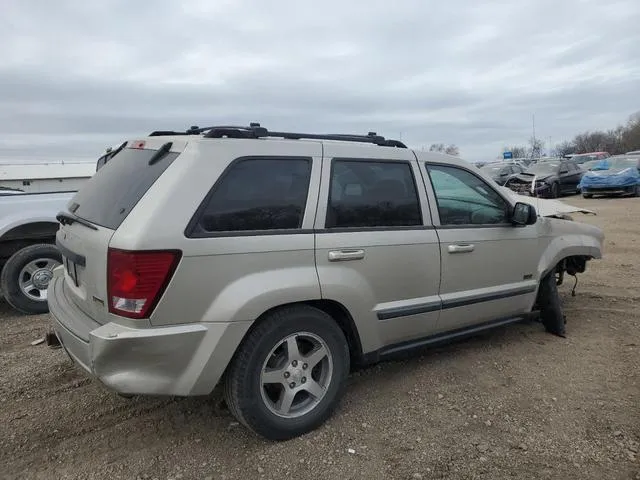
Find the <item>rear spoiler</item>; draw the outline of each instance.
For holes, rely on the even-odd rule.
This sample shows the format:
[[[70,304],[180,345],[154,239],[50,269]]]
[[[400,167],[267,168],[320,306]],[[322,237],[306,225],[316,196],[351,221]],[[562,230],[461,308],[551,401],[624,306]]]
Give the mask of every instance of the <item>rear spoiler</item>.
[[[107,150],[106,153],[99,158],[96,165],[96,172],[101,168],[110,160],[121,151],[125,148],[128,142],[126,141],[114,150],[110,146]]]

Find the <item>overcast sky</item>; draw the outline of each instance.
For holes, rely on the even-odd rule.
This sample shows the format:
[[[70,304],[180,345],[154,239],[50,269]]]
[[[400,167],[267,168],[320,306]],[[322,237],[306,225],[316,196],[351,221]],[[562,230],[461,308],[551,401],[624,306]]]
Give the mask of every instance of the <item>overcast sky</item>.
[[[365,133],[372,130],[419,148],[435,142],[457,143],[463,157],[473,161],[497,157],[506,145],[526,143],[532,132],[532,117],[535,113],[537,136],[554,144],[584,130],[614,127],[640,108],[640,0],[516,0],[494,1],[460,0],[332,1],[254,1],[1,0],[0,57],[0,157],[17,159],[76,158],[96,159],[108,146],[155,129],[184,129],[192,125],[260,123],[270,129],[340,133]]]

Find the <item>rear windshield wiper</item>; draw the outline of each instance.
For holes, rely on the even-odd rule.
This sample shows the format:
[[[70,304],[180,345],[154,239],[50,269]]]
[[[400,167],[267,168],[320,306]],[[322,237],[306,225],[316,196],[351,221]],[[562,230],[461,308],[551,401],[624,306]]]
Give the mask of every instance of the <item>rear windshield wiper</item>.
[[[167,154],[170,150],[172,146],[172,142],[167,142],[159,148],[149,160],[147,164],[152,165],[156,163]]]
[[[76,222],[93,230],[99,230],[96,226],[85,220],[75,215],[65,212],[59,212],[56,218],[62,225],[70,225]]]

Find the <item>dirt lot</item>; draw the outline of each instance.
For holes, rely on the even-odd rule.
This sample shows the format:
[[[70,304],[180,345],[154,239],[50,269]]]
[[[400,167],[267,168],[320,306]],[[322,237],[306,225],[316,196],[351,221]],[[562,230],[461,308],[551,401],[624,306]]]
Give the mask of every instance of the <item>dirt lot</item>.
[[[518,324],[402,362],[388,363],[354,374],[341,408],[327,425],[303,438],[277,444],[264,441],[243,430],[213,399],[136,398],[127,400],[110,393],[72,366],[62,351],[29,344],[47,328],[47,317],[19,317],[4,304],[0,304],[0,478],[164,479],[249,479],[253,478],[338,479],[505,479],[510,478],[599,479],[640,479],[640,310],[640,198],[584,200],[574,196],[564,201],[587,205],[599,212],[596,217],[575,216],[603,227],[607,235],[605,260],[592,262],[580,279],[576,297],[570,297],[571,277],[562,288],[568,324],[567,340],[545,334],[538,323]]]

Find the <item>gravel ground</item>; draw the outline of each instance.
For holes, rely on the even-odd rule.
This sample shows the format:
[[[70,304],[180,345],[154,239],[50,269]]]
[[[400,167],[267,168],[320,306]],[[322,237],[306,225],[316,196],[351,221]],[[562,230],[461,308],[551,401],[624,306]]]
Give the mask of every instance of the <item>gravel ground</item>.
[[[525,323],[494,331],[468,341],[439,348],[408,360],[387,363],[353,374],[342,406],[325,426],[307,436],[282,443],[269,443],[241,428],[213,397],[206,399],[143,398],[123,399],[109,392],[72,366],[62,351],[29,344],[47,329],[47,317],[21,317],[0,303],[0,478],[85,479],[229,479],[397,479],[640,479],[638,444],[640,437],[640,315],[638,311],[640,279],[640,198],[584,200],[573,196],[565,201],[594,208],[599,216],[576,215],[576,220],[591,222],[604,228],[607,236],[604,260],[591,262],[587,272],[581,275],[576,297],[570,297],[571,276],[561,289],[567,317],[568,339],[545,335],[539,323]]]

